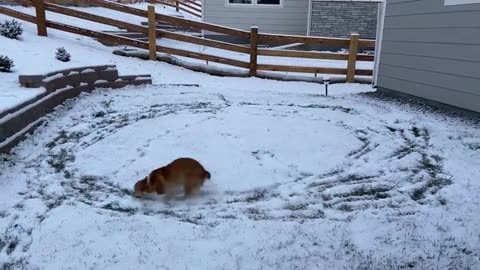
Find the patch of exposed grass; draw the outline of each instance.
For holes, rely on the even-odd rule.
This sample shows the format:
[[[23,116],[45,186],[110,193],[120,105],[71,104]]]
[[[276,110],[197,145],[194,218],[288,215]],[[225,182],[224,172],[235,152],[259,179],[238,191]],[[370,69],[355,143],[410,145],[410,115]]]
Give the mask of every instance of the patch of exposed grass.
[[[448,202],[446,198],[438,198],[438,202],[442,205],[445,206]]]
[[[419,163],[417,169],[419,171],[426,171],[428,174],[428,178],[421,186],[414,189],[410,194],[410,196],[413,200],[418,201],[425,198],[427,193],[434,194],[444,187],[453,183],[452,178],[447,176],[443,171],[442,164],[441,166],[442,158],[437,155],[428,156],[427,154],[422,154],[422,158]],[[435,163],[431,161],[435,161]]]
[[[289,104],[277,104],[275,105],[281,106],[296,107],[303,108],[322,109],[329,109],[333,111],[339,111],[350,114],[358,114],[358,113],[355,109],[347,107],[339,106],[335,106],[318,104],[300,105],[299,105],[291,103]]]
[[[45,200],[45,204],[48,209],[51,210],[61,205],[67,198],[67,196],[65,195],[59,195],[61,196],[51,197]]]
[[[263,189],[258,189],[253,191],[253,194],[248,195],[245,199],[246,202],[257,202],[262,200],[266,198],[267,191]]]
[[[389,126],[386,126],[386,127],[389,131],[394,133],[395,131],[396,133],[397,129]]]
[[[70,152],[63,148],[58,152],[56,153],[51,155],[47,162],[57,173],[60,172],[66,168],[66,164],[70,162],[74,162],[75,158],[75,156]]]
[[[61,130],[57,136],[50,142],[45,145],[50,149],[54,148],[56,146],[64,144],[71,141],[78,142],[85,134],[81,132],[73,132],[69,133],[65,130]]]
[[[378,176],[373,176],[354,174],[347,174],[349,175],[342,176],[338,178],[338,182],[343,183],[347,183],[358,182],[364,180],[368,180],[376,178]]]
[[[267,220],[268,218],[265,211],[258,208],[251,207],[246,209],[245,212],[246,213],[248,217],[254,220]]]
[[[30,266],[27,258],[20,258],[22,259],[18,259],[11,261],[5,262],[2,266],[1,270],[24,270],[35,269]]]
[[[23,210],[24,208],[24,204],[21,202],[20,202],[14,205],[15,210],[16,209],[19,210]]]
[[[362,130],[355,130],[355,134],[356,138],[360,141],[362,145],[357,149],[352,151],[346,156],[351,157],[359,158],[364,155],[371,151],[371,143],[368,137],[367,138],[368,133],[366,131]]]
[[[336,197],[343,197],[362,196],[375,196],[381,193],[387,192],[392,189],[391,188],[387,186],[366,186],[362,185],[362,186],[353,189],[349,192],[340,194],[335,194]]]
[[[235,198],[231,200],[227,200],[228,205],[229,204],[231,203],[246,202],[250,203],[254,202],[257,202],[263,200],[267,197],[268,192],[266,189],[262,189],[258,188],[260,189],[255,189],[246,196],[243,198]]]
[[[185,216],[185,215],[179,219],[181,222],[185,222],[190,223],[197,225],[201,225],[201,220],[205,219],[204,218],[204,216],[200,214],[198,215],[193,217]]]
[[[61,130],[57,136],[52,142],[49,143],[48,142],[46,146],[51,149],[52,148],[56,146],[57,144],[61,144],[65,142],[66,141],[68,137],[67,136],[67,132],[65,130]]]
[[[470,148],[470,149],[475,151],[480,150],[480,143],[470,143],[466,145]]]
[[[346,212],[352,212],[354,210],[352,206],[346,203],[342,203],[344,204],[340,204],[337,208],[339,210]]]
[[[308,205],[309,204],[303,203],[289,203],[284,206],[284,209],[292,211],[296,211],[303,210],[307,209]]]
[[[99,112],[95,112],[93,115],[94,118],[103,118],[107,113],[104,111],[97,111]]]
[[[237,219],[237,216],[236,216],[232,214],[227,214],[229,215],[224,215],[218,216],[219,218],[226,219]]]
[[[9,255],[13,253],[18,245],[20,241],[18,237],[15,236],[15,237],[10,238],[8,242],[5,246],[5,251],[7,255]]]
[[[415,137],[419,137],[421,136],[420,134],[420,130],[419,128],[414,126],[411,130],[413,134]]]
[[[131,207],[124,206],[120,206],[118,202],[112,202],[100,207],[103,209],[119,212],[124,213],[131,215],[136,214],[138,211],[138,209]]]
[[[297,219],[303,220],[308,219],[312,220],[313,219],[323,219],[326,217],[325,212],[319,209],[311,213],[307,213],[303,211],[297,212],[293,212],[287,217],[290,219],[299,220]]]
[[[327,193],[323,193],[321,196],[324,201],[328,201],[333,199],[333,196],[332,195]]]

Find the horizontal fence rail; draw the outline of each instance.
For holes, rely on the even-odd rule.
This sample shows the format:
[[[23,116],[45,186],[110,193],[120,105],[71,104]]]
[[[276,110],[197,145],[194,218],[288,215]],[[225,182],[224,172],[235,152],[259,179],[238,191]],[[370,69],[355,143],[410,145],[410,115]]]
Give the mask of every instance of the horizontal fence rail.
[[[146,2],[153,4],[160,4],[176,8],[177,12],[181,10],[192,15],[196,17],[201,18],[202,14],[201,6],[194,5],[197,3],[192,1],[170,0],[146,0]]]
[[[37,16],[33,16],[0,6],[0,13],[25,21],[37,24],[38,35],[47,35],[47,27],[58,30],[89,37],[115,44],[130,46],[150,51],[150,59],[155,58],[156,53],[162,53],[190,58],[209,62],[213,62],[249,70],[250,76],[257,76],[257,71],[264,71],[346,75],[346,81],[353,82],[356,76],[371,76],[373,72],[369,69],[356,69],[357,61],[374,62],[374,55],[357,53],[361,49],[375,49],[375,41],[360,39],[358,34],[352,34],[350,38],[333,38],[287,35],[277,35],[258,32],[258,28],[254,27],[248,31],[161,14],[155,13],[154,6],[149,6],[148,11],[104,0],[86,0],[88,4],[142,17],[148,20],[148,27],[84,12],[55,4],[45,3],[41,0],[17,0],[19,4],[35,6]],[[117,35],[100,32],[46,20],[45,11],[56,13],[98,23],[116,27],[130,32],[141,33],[149,36],[149,42],[142,41]],[[235,53],[244,54],[249,61],[243,61],[227,57],[156,45],[156,38],[164,38],[228,51]],[[259,56],[343,61],[347,63],[346,68],[266,64],[257,62]],[[248,46],[226,42],[159,29],[156,22],[171,24],[177,26],[218,33],[251,41]],[[328,46],[348,49],[348,53],[338,53],[262,48],[258,44],[292,44],[295,43]],[[201,8],[200,4],[192,0],[147,0],[153,2],[183,3],[197,9]]]
[[[155,16],[158,21],[170,23],[175,25],[182,26],[188,28],[192,28],[200,30],[204,30],[248,39],[250,33],[247,31],[237,29],[208,23],[195,21],[157,13]],[[96,6],[114,10],[125,13],[142,17],[147,18],[147,11],[108,1],[102,0],[85,0],[90,4]]]

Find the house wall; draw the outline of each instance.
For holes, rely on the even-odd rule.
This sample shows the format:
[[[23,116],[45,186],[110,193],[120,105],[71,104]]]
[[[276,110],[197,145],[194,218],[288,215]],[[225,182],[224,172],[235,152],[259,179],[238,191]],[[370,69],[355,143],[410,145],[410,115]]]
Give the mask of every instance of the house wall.
[[[312,15],[310,25],[310,35],[314,36],[337,37],[348,37],[351,33],[355,32],[360,34],[362,38],[371,39],[375,39],[377,27],[377,18],[379,1],[363,0],[364,1],[338,0],[334,1],[324,0],[312,0]]]
[[[444,0],[387,0],[386,4],[384,28],[379,63],[377,83],[378,88],[415,96],[473,111],[480,112],[480,4],[472,4],[448,6],[444,6]]]
[[[264,32],[280,34],[307,35],[307,30],[308,18],[309,0],[282,0],[282,6],[269,7],[261,6],[235,6],[227,5],[227,0],[203,0],[203,20],[206,22],[237,28],[248,30],[253,26],[258,26],[260,32]]]

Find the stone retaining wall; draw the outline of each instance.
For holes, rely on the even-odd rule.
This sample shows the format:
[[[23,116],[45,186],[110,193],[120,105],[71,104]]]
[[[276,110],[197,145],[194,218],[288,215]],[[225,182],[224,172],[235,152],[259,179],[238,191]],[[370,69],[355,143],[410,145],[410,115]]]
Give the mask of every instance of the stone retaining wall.
[[[82,92],[90,92],[98,88],[119,88],[131,85],[136,85],[151,84],[152,82],[150,75],[141,75],[119,76],[118,71],[115,66],[91,66],[58,71],[42,75],[23,75],[19,76],[20,84],[25,87],[32,88],[44,87],[47,91],[40,95],[0,114],[0,153],[7,153],[17,144],[24,139],[25,135],[33,131],[37,126],[41,124],[41,118],[66,100],[77,96]]]

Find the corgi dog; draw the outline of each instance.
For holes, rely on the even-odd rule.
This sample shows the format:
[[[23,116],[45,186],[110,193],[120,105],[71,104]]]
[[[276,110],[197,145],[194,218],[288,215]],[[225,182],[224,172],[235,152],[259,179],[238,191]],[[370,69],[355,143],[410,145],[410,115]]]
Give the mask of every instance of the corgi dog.
[[[153,193],[162,194],[171,193],[178,186],[183,186],[185,196],[193,195],[198,192],[203,185],[206,179],[210,179],[211,176],[198,161],[190,158],[180,158],[175,160],[166,166],[154,170],[145,178],[136,182],[134,186],[134,196],[138,198],[143,197],[144,193]]]

